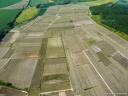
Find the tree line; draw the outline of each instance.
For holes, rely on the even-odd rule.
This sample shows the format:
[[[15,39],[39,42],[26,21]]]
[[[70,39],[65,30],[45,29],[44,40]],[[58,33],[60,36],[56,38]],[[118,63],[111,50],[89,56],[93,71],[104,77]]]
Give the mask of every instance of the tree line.
[[[102,23],[117,30],[117,31],[124,32],[126,34],[128,34],[128,6],[116,4],[110,3],[106,3],[108,4],[105,4],[97,6],[93,6],[89,8],[93,16],[94,15],[100,15],[100,19],[101,23]]]

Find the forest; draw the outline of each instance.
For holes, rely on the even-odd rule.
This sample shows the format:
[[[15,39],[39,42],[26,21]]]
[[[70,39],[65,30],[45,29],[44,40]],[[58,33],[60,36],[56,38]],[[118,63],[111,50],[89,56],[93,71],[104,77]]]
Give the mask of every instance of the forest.
[[[93,6],[89,8],[93,16],[94,15],[99,15],[100,17],[100,19],[101,23],[113,28],[118,31],[121,32],[122,32],[128,35],[128,6],[116,4],[110,3],[106,3],[108,4],[105,4],[97,6]]]

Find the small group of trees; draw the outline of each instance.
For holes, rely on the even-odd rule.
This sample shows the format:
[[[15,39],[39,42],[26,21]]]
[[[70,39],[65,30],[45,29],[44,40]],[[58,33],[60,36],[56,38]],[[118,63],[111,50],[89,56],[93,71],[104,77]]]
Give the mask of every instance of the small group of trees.
[[[106,3],[108,4],[102,4],[104,5],[90,7],[90,12],[91,10],[92,15],[100,15],[100,17],[101,23],[102,23],[115,29],[118,31],[122,32],[126,34],[128,34],[128,9],[127,11],[128,7],[128,6],[121,5],[110,3]]]

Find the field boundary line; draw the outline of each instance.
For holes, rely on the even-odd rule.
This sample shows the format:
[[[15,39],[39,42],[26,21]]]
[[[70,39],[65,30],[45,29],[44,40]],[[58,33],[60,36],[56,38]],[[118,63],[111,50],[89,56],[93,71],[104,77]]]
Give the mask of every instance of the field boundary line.
[[[6,64],[7,66],[7,63],[11,60],[11,56],[7,61],[8,62],[4,62],[6,63],[0,68],[0,71]]]
[[[122,48],[127,51],[126,48],[123,47],[115,41],[108,36],[98,31],[98,32],[113,42]],[[115,35],[115,34],[114,33],[114,35]],[[122,39],[122,38],[121,37],[121,39]]]
[[[50,23],[48,27],[44,30],[44,34],[50,26],[57,20],[61,17],[58,15],[61,10],[60,8],[56,16],[57,18]]]
[[[111,92],[113,96],[116,96],[112,90],[106,82],[99,72],[91,61],[85,52],[85,51],[89,51],[88,50],[84,50],[83,52],[84,54],[87,58],[91,64],[92,66],[100,77],[105,84]]]

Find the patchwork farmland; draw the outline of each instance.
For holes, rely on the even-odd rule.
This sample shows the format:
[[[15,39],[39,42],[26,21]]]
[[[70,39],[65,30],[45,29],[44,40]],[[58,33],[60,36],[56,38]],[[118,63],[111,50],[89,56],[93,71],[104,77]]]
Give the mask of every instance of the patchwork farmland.
[[[99,25],[91,19],[88,15],[89,5],[85,3],[83,4],[78,4],[58,5],[48,8],[44,15],[38,17],[34,20],[22,26],[14,28],[8,33],[2,41],[0,48],[0,80],[5,82],[18,88],[24,89],[28,88],[28,96],[110,96],[118,96],[118,94],[122,94],[119,96],[127,96],[128,94],[128,42],[116,35],[112,32],[105,28]],[[3,91],[4,87],[0,88],[0,95],[7,94],[7,95],[10,93],[6,93]],[[25,96],[26,94],[20,91],[19,94],[23,94]]]

